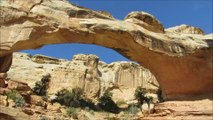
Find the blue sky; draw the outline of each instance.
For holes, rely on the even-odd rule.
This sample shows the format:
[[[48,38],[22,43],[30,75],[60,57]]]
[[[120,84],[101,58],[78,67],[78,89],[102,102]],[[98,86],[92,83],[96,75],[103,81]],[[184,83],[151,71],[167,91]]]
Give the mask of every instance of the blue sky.
[[[155,16],[164,26],[166,28],[182,24],[186,24],[198,27],[204,30],[206,34],[213,33],[212,22],[213,21],[212,10],[213,3],[212,0],[68,0],[77,5],[89,8],[95,10],[102,10],[110,12],[114,17],[121,20],[129,13],[133,11],[145,11]],[[80,53],[89,54],[95,54],[99,56],[100,60],[110,63],[116,61],[128,61],[128,60],[116,52],[110,49],[94,45],[72,44],[60,44],[56,45],[48,45],[41,48],[37,50],[29,50],[21,51],[35,55],[33,54],[42,54],[54,57],[60,58],[71,59],[73,55]]]

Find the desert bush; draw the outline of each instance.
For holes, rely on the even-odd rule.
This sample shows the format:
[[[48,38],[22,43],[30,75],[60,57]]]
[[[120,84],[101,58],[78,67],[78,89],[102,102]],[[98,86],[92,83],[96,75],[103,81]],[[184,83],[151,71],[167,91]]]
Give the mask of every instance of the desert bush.
[[[123,114],[124,120],[128,120],[133,119],[133,118],[140,110],[140,109],[137,105],[133,104],[130,104],[126,110],[124,112],[124,116]]]
[[[93,111],[98,109],[97,108],[95,104],[90,100],[85,98],[81,99],[80,102],[81,108],[83,108],[87,107],[91,110]]]
[[[116,104],[112,99],[112,93],[108,90],[103,94],[104,95],[100,97],[99,100],[98,106],[103,110],[108,112],[117,113],[119,112],[119,108]]]
[[[139,106],[143,105],[143,103],[146,98],[145,97],[146,92],[147,93],[146,89],[143,88],[139,86],[139,87],[136,88],[134,95],[135,99],[139,102],[138,103]]]
[[[67,111],[67,115],[75,119],[79,118],[78,117],[78,114],[76,113],[78,113],[76,109],[77,108],[70,107],[68,109],[67,107],[66,113]]]
[[[56,94],[57,97],[55,98],[54,102],[57,102],[61,104],[66,106],[70,106],[70,104],[72,101],[73,96],[74,96],[72,92],[73,91],[70,91],[66,89],[61,89],[63,90],[58,91]]]
[[[55,100],[54,101],[66,106],[78,108],[77,107],[85,108],[83,107],[89,107],[89,108],[94,110],[96,108],[94,104],[91,100],[89,100],[84,97],[84,93],[82,89],[80,88],[75,88],[71,90],[63,89],[57,92],[56,95],[57,96]]]
[[[42,96],[46,96],[48,87],[50,80],[50,76],[51,78],[50,74],[46,74],[48,75],[44,75],[41,80],[42,81],[38,81],[35,83],[35,87],[33,88],[33,92],[37,95]]]
[[[40,116],[40,119],[38,120],[49,120],[49,118],[45,116]]]
[[[141,87],[137,87],[135,91],[135,95],[134,93],[135,98],[138,102],[138,106],[141,107],[144,103],[145,101],[147,103],[149,108],[150,108],[150,103],[152,103],[153,99],[153,97],[145,95],[147,94],[147,93],[146,89]]]
[[[25,105],[25,101],[23,97],[20,95],[18,91],[14,90],[13,90],[7,94],[7,98],[10,99],[11,99],[15,102],[15,106],[18,107],[23,107]]]
[[[134,115],[138,113],[139,111],[139,110],[138,106],[137,106],[133,104],[131,106],[130,104],[127,111],[129,114],[133,114]]]

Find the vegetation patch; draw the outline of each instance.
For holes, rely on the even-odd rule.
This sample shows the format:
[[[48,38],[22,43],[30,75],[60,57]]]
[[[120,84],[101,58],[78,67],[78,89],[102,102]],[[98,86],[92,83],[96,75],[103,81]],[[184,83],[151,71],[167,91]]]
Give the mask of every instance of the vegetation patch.
[[[150,105],[153,101],[153,98],[150,96],[145,95],[148,93],[146,89],[141,87],[137,87],[135,91],[135,95],[134,93],[135,98],[138,102],[138,106],[141,110],[142,112],[142,108],[141,108],[145,101],[147,103],[148,107],[148,109],[150,109]]]
[[[23,107],[25,105],[25,101],[23,97],[20,95],[18,91],[14,90],[11,91],[7,94],[7,98],[10,99],[12,99],[15,103],[15,107]]]
[[[78,117],[78,113],[77,109],[72,107],[68,107],[66,111],[68,116],[73,117],[71,118],[77,119]]]
[[[109,112],[115,113],[119,113],[119,108],[116,103],[112,100],[112,93],[108,90],[103,94],[104,95],[100,97],[99,100],[98,106],[103,110]]]
[[[65,105],[66,106],[78,108],[79,107],[83,108],[88,107],[92,109],[95,109],[95,107],[94,103],[93,103],[89,100],[84,97],[84,93],[82,89],[80,88],[75,88],[71,90],[63,89],[57,92],[56,95],[57,96],[55,100],[53,101],[56,102],[57,102],[61,104],[61,105]]]
[[[124,115],[122,116],[126,119],[124,120],[129,120],[133,118],[134,116],[135,118],[135,116],[140,110],[140,109],[137,105],[133,104],[130,104],[126,110],[124,111]]]
[[[50,79],[51,78],[50,74],[46,74],[48,75],[43,76],[41,80],[42,81],[38,81],[35,83],[35,87],[33,88],[33,92],[37,95],[42,96],[46,96],[47,94],[47,90],[49,85]]]

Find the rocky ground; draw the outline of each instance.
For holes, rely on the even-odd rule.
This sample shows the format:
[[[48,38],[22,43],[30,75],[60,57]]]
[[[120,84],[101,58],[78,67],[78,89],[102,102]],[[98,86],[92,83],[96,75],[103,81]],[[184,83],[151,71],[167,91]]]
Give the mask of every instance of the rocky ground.
[[[99,112],[88,109],[82,109],[76,108],[77,112],[77,116],[76,119],[81,120],[138,120],[213,120],[213,110],[212,106],[213,102],[212,99],[201,99],[203,100],[189,101],[167,101],[160,103],[156,103],[151,110],[150,114],[145,110],[143,115],[140,111],[133,114],[129,111],[122,111],[118,114],[114,114],[106,112]],[[0,88],[0,120],[26,120],[30,119],[35,120],[73,120],[73,117],[68,116],[66,111],[66,107],[57,103],[53,103],[53,104],[43,100],[40,96],[34,95],[30,95],[28,90],[29,90],[26,84],[14,81],[10,81],[7,88]],[[26,100],[28,100],[24,107],[15,107],[15,103],[11,100],[7,101],[6,97],[6,93],[12,90],[10,89],[22,90],[19,91]]]
[[[201,99],[203,100],[189,101],[169,101],[158,104],[156,104],[154,110],[154,114],[151,114],[147,117],[141,119],[148,120],[186,120],[212,120],[213,118],[213,101],[209,99]]]
[[[129,118],[127,119],[139,118],[142,114],[142,113],[138,111],[133,114],[132,115],[131,111],[127,111],[121,110],[120,114],[114,114],[109,112],[99,111],[95,111],[89,108],[75,108],[76,113],[67,114],[67,109],[68,107],[62,105],[56,102],[53,103],[47,100],[44,100],[44,98],[40,96],[33,94],[32,91],[26,83],[10,80],[6,88],[0,88],[0,116],[1,114],[0,120],[26,120],[30,119],[35,120],[70,120],[74,119],[83,120],[93,120],[122,119]],[[15,101],[8,97],[11,92],[11,91],[16,90],[25,100],[25,104],[22,106],[17,106],[19,102]],[[118,106],[122,109],[127,109],[128,105],[128,103],[123,103]],[[147,108],[145,105],[144,109]],[[18,98],[15,99],[18,100]]]

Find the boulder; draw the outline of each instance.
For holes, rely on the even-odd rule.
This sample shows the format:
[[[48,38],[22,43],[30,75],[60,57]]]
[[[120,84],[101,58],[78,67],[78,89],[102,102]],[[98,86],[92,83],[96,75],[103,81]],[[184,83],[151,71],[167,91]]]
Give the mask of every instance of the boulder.
[[[9,107],[11,108],[16,107],[16,103],[11,99],[8,99],[8,104],[7,102],[8,106]]]
[[[5,80],[0,78],[0,88],[5,88],[6,86]]]
[[[0,105],[7,106],[7,96],[0,95]]]
[[[26,91],[26,92],[31,90],[31,89],[26,83],[18,81],[11,80],[7,82],[9,83],[8,84],[7,88],[9,89],[13,89],[19,91],[23,91],[21,92],[25,91]]]
[[[9,70],[12,63],[12,54],[10,53],[11,54],[7,54],[3,57],[0,56],[0,73],[5,73]],[[0,47],[0,52],[1,54],[2,50]],[[0,38],[0,39],[1,39],[0,44],[2,40],[2,38]],[[4,77],[5,77],[5,75],[1,76]]]
[[[7,88],[0,88],[0,95],[7,95],[11,90]]]
[[[31,96],[30,103],[31,104],[38,106],[45,107],[46,106],[46,102],[44,101],[42,97],[35,95],[31,95],[30,98]]]
[[[47,104],[47,110],[54,111],[61,112],[60,109],[61,106],[60,105],[55,103],[56,104]]]
[[[35,113],[29,108],[23,108],[22,111],[23,112],[29,115],[33,115]]]
[[[128,14],[125,18],[125,21],[133,23],[138,25],[150,31],[160,33],[164,33],[164,28],[162,24],[152,15],[146,12],[142,12],[134,11],[136,12],[132,12]]]
[[[5,79],[7,77],[7,73],[0,73],[0,79]]]

